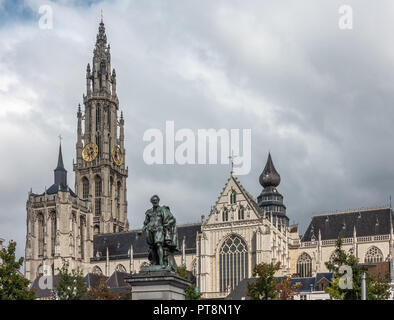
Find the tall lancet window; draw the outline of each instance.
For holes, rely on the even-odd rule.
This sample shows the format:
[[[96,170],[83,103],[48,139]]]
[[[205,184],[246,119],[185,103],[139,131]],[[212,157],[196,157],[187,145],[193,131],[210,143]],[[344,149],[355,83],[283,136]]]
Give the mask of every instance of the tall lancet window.
[[[298,259],[296,269],[297,274],[301,277],[311,277],[312,275],[312,260],[310,256],[306,253],[304,251]]]
[[[83,177],[82,182],[83,195],[83,199],[88,199],[89,193],[89,180],[85,177]]]
[[[113,193],[114,181],[114,180],[112,176],[110,176],[109,185],[109,194],[112,198]]]
[[[108,131],[110,134],[111,130],[111,110],[109,106],[108,111]]]
[[[117,198],[118,196],[117,203],[117,219],[120,219],[120,211],[121,195],[122,190],[121,187],[121,183],[122,182],[118,181],[117,186]]]
[[[102,148],[101,137],[99,133],[97,131],[96,136],[96,144],[98,147],[98,153],[97,157],[100,158],[101,156]]]
[[[97,105],[96,108],[96,131],[100,131],[101,129],[101,110],[100,105]]]
[[[235,190],[232,190],[230,193],[230,204],[235,204],[236,202],[236,194]]]
[[[51,215],[51,255],[54,256],[55,256],[56,238],[57,228],[56,213],[54,210]]]
[[[102,180],[100,176],[96,176],[95,179],[95,214],[96,216],[100,216],[101,214],[101,205],[102,187]]]
[[[239,282],[248,277],[248,251],[246,243],[243,239],[236,235],[231,235],[224,243],[220,249],[219,254],[219,272],[220,292],[225,292],[233,289],[237,286]]]
[[[37,218],[38,230],[38,256],[41,257],[43,256],[44,252],[44,217],[42,213],[39,213]]]
[[[228,217],[229,219],[228,214],[229,216],[228,212],[228,209],[226,208],[224,208],[222,214],[222,221],[228,221]]]
[[[84,259],[85,257],[85,250],[84,246],[85,242],[85,238],[86,222],[85,216],[81,216],[80,219],[80,245],[81,255],[81,259]]]
[[[243,220],[244,218],[244,207],[241,206],[238,211],[238,220]]]

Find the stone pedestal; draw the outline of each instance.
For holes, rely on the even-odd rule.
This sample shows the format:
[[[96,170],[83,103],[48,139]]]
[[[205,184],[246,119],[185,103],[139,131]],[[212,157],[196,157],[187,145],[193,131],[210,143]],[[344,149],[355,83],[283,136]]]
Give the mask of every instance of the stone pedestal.
[[[185,288],[189,286],[191,282],[181,277],[175,273],[167,270],[154,270],[150,271],[142,271],[138,274],[134,274],[125,279],[131,287],[132,300],[185,300]]]

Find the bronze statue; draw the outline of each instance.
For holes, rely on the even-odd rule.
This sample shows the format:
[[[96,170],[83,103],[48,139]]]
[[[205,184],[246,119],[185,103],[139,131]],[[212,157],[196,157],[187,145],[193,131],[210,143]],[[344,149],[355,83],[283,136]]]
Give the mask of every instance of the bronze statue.
[[[175,272],[177,268],[174,256],[174,252],[178,251],[178,241],[176,225],[176,219],[172,214],[168,206],[160,206],[159,203],[160,199],[156,194],[150,198],[153,207],[145,212],[145,219],[143,229],[146,233],[147,242],[149,246],[149,254],[148,258],[150,262],[149,270],[167,269]]]

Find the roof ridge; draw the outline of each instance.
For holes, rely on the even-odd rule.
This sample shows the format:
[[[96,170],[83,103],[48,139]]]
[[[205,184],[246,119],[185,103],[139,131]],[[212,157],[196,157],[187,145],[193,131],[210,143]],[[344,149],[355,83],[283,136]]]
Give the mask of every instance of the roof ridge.
[[[349,209],[345,210],[337,211],[325,212],[314,214],[312,217],[322,216],[331,215],[343,214],[350,213],[373,211],[381,209],[390,209],[390,206],[388,205],[384,206],[380,206],[368,208]]]

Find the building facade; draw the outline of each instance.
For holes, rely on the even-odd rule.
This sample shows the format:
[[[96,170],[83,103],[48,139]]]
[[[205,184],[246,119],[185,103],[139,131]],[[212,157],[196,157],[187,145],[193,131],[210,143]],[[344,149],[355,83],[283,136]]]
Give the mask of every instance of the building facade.
[[[26,203],[27,223],[25,258],[25,276],[33,283],[41,275],[55,274],[65,259],[73,269],[78,269],[89,278],[89,274],[102,274],[108,278],[115,272],[127,273],[139,271],[141,266],[148,262],[148,248],[143,230],[130,230],[127,215],[127,185],[128,169],[125,164],[126,157],[123,113],[119,113],[119,103],[116,91],[116,72],[111,67],[111,56],[103,22],[101,20],[96,40],[92,65],[88,64],[86,72],[86,93],[83,97],[84,110],[78,107],[77,122],[76,163],[72,164],[75,174],[75,192],[69,187],[60,144],[53,185],[42,193],[30,192]],[[342,236],[345,250],[352,253],[363,263],[391,261],[393,248],[393,213],[390,206],[314,215],[306,232],[300,236],[298,225],[290,225],[284,198],[277,189],[281,180],[270,154],[258,180],[263,188],[255,199],[232,173],[207,217],[202,216],[199,223],[178,226],[179,251],[175,256],[176,263],[187,267],[196,278],[196,283],[204,298],[224,298],[253,276],[254,265],[261,263],[281,263],[277,276],[296,276],[318,280],[320,274],[329,272],[325,266],[334,251],[336,238]]]

